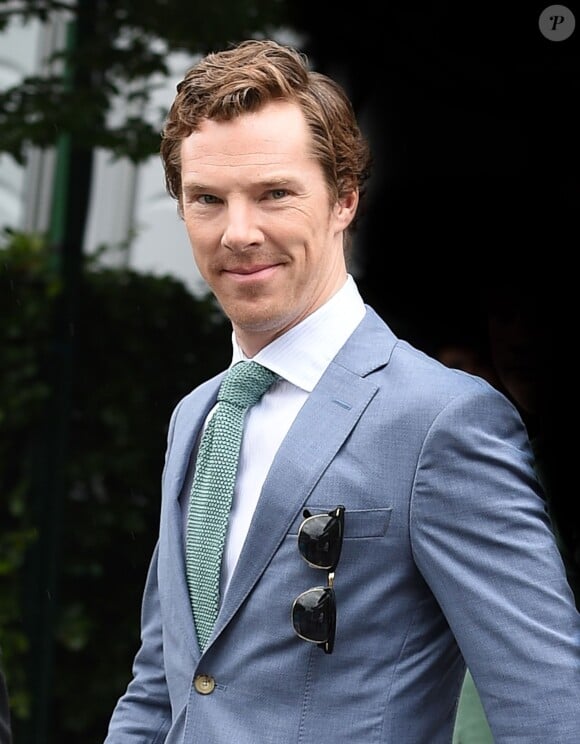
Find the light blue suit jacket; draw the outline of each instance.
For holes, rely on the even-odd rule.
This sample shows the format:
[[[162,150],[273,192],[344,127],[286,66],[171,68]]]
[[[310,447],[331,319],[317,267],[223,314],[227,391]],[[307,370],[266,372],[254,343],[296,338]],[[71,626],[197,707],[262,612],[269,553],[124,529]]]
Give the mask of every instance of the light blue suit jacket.
[[[328,368],[296,418],[273,463],[210,642],[203,654],[199,653],[186,586],[181,499],[194,444],[205,417],[215,401],[221,375],[200,386],[180,402],[171,419],[163,481],[160,533],[146,584],[142,613],[142,645],[135,659],[133,679],[114,712],[105,744],[376,744],[450,744],[456,707],[466,661],[477,683],[495,738],[501,744],[569,744],[580,741],[580,624],[534,472],[527,435],[513,405],[483,380],[447,368],[397,338],[369,307],[366,316]],[[296,595],[327,580],[324,572],[309,567],[297,552],[297,533],[304,509],[326,511],[345,504],[345,540],[335,579],[338,620],[334,653],[329,655],[293,634],[290,608]],[[209,675],[213,692],[200,695],[194,682],[199,674]]]

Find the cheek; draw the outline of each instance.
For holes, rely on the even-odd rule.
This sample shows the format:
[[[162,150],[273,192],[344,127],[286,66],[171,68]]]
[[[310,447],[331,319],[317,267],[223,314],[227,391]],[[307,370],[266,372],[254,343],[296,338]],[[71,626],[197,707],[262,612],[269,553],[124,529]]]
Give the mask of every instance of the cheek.
[[[195,264],[199,271],[208,282],[212,273],[212,259],[213,253],[205,249],[197,242],[191,244],[192,255]]]
[[[207,230],[198,222],[194,223],[185,221],[186,230],[195,259],[201,259],[209,254],[210,246],[213,245],[211,236],[209,235]]]

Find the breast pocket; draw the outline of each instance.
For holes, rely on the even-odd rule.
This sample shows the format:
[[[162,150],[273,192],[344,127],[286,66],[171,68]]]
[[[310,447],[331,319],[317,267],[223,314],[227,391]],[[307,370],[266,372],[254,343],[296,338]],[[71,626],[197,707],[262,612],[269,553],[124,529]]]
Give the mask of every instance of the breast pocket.
[[[367,538],[380,538],[385,536],[391,519],[392,507],[384,507],[386,508],[345,510],[344,521],[344,540],[351,540]],[[326,513],[336,508],[337,504],[327,506],[307,504],[306,508],[311,515]],[[289,532],[290,535],[297,535],[301,524],[305,518],[303,508],[296,517]]]

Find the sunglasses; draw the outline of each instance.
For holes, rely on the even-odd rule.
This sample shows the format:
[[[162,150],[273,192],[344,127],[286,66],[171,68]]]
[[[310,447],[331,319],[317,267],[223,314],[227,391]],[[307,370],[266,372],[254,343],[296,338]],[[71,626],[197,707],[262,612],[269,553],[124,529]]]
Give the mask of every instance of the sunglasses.
[[[334,587],[334,573],[340,558],[344,531],[344,506],[340,506],[326,514],[313,515],[306,509],[303,514],[305,518],[298,531],[298,547],[301,557],[312,567],[328,571],[327,586],[311,588],[298,596],[294,601],[292,608],[292,622],[295,633],[303,640],[317,644],[326,654],[331,654],[334,646],[336,623],[336,605]]]

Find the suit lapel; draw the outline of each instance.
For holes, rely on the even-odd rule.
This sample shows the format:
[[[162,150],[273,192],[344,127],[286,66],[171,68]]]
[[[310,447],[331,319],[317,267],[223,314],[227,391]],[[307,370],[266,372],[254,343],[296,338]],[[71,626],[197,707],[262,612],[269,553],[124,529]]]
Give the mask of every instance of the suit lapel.
[[[238,609],[266,568],[300,509],[375,395],[377,387],[373,381],[365,377],[370,371],[386,364],[396,339],[373,311],[367,310],[367,316],[328,368],[302,408],[278,451],[263,487],[251,525],[214,630],[214,636],[220,633]],[[277,515],[276,521],[272,522],[272,513]]]
[[[222,375],[207,382],[183,400],[175,418],[174,431],[170,433],[170,443],[166,467],[163,478],[164,490],[163,517],[161,521],[159,570],[162,577],[159,586],[168,615],[181,628],[185,645],[191,652],[196,662],[200,655],[197,639],[195,633],[186,578],[184,536],[184,527],[182,517],[182,505],[180,497],[183,489],[190,480],[191,471],[193,466],[192,455],[199,432],[207,415],[215,403]]]
[[[185,398],[176,412],[174,430],[170,435],[169,452],[165,472],[163,478],[166,498],[177,500],[181,493],[191,461],[191,456],[200,430],[209,412],[217,400],[217,393],[224,374],[220,374],[202,385]]]

